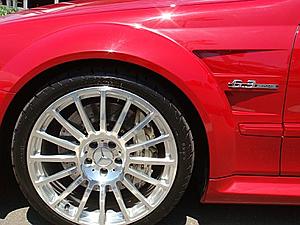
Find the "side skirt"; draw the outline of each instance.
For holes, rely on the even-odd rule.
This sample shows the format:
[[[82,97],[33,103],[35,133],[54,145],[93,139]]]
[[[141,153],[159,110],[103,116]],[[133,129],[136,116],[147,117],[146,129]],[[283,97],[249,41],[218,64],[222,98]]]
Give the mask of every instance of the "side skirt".
[[[277,204],[300,205],[300,177],[284,177],[252,176],[230,176],[230,177],[215,179],[210,179],[206,193],[201,200],[201,202],[206,203],[219,203],[254,204]]]

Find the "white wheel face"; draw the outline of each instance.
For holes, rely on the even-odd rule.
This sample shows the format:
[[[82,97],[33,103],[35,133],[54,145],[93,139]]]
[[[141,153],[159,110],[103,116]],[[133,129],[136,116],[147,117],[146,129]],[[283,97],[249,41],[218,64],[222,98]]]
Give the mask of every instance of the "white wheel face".
[[[84,224],[129,224],[142,219],[158,207],[166,197],[172,186],[176,176],[178,160],[176,143],[170,127],[159,111],[143,98],[122,89],[105,86],[100,86],[81,89],[65,95],[54,102],[40,115],[33,128],[30,135],[27,148],[27,165],[30,177],[35,189],[46,204],[58,214],[73,223]]]

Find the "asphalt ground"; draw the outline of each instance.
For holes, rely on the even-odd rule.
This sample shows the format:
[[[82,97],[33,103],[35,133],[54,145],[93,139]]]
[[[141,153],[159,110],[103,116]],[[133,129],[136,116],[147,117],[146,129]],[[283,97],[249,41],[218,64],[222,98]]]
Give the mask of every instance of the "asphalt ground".
[[[300,224],[300,206],[274,206],[252,205],[224,205],[200,204],[199,197],[194,185],[190,185],[182,200],[169,216],[164,219],[159,225],[289,225]],[[0,193],[0,225],[26,225],[30,224],[37,225],[49,225],[33,208],[29,206],[27,202],[19,190],[11,174],[7,175],[2,175]]]

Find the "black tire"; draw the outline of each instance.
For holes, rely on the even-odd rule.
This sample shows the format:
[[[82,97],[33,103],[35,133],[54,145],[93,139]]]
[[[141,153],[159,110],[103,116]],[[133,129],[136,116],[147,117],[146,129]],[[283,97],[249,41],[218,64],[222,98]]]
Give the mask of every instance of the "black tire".
[[[36,211],[52,224],[73,224],[53,211],[47,205],[39,196],[32,184],[27,167],[27,143],[32,129],[40,114],[55,100],[69,92],[86,87],[105,85],[121,88],[131,92],[145,99],[153,105],[162,114],[169,125],[174,135],[177,146],[178,154],[178,163],[177,174],[173,185],[169,193],[162,203],[150,214],[146,217],[134,224],[146,225],[155,224],[168,214],[178,202],[187,188],[193,170],[194,154],[194,150],[192,134],[188,124],[178,108],[161,94],[153,89],[158,85],[147,82],[147,85],[142,81],[117,74],[110,74],[99,72],[87,75],[83,74],[61,79],[50,84],[34,96],[21,113],[15,127],[12,143],[12,162],[16,178],[21,189],[25,196]],[[78,71],[70,71],[66,74],[78,74]]]

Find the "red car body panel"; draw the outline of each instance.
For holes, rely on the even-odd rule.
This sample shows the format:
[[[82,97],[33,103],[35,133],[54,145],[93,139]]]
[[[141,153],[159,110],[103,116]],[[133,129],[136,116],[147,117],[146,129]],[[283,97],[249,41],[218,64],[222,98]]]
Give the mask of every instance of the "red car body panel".
[[[298,29],[291,61],[291,65],[290,69],[288,86],[287,90],[285,106],[284,117],[284,135],[285,137],[283,141],[282,149],[281,172],[282,175],[300,176],[300,167],[299,163],[300,159],[300,155],[297,149],[300,143],[300,119],[299,115],[300,111],[300,98],[299,100],[300,92],[300,42],[299,31]]]
[[[206,194],[202,199],[207,203],[236,203],[259,204],[282,204],[299,205],[300,195],[299,189],[300,183],[300,178],[296,177],[288,177],[254,176],[231,176],[231,177],[216,179],[210,179],[210,186]]]
[[[300,204],[299,195],[295,188],[300,189],[298,178],[282,178],[281,175],[300,176],[300,154],[297,150],[300,135],[299,84],[299,64],[300,60],[299,39],[296,35],[297,28],[300,21],[300,2],[296,0],[232,0],[144,1],[79,1],[72,3],[65,3],[27,11],[0,19],[0,105],[0,122],[13,98],[33,77],[50,68],[68,62],[83,59],[111,59],[136,64],[156,72],[176,85],[191,101],[197,110],[204,124],[209,146],[209,183],[202,202],[269,203]],[[228,83],[236,79],[245,81],[252,80],[264,84],[279,84],[279,90],[235,90],[228,88]],[[276,193],[275,182],[282,184]]]

